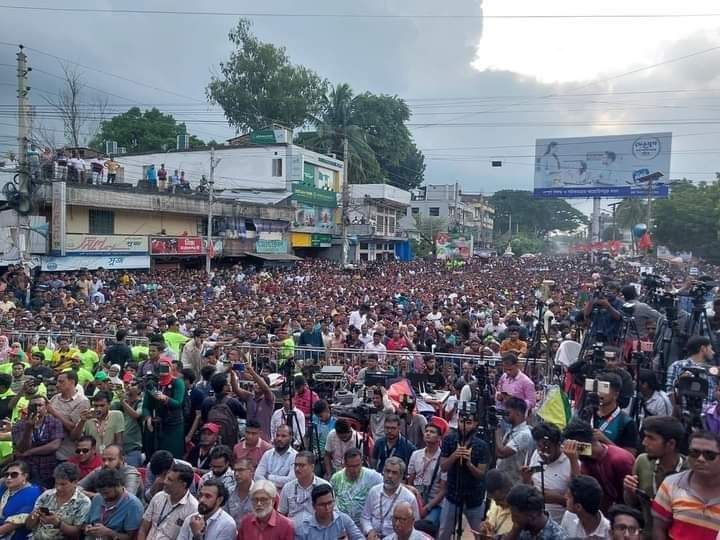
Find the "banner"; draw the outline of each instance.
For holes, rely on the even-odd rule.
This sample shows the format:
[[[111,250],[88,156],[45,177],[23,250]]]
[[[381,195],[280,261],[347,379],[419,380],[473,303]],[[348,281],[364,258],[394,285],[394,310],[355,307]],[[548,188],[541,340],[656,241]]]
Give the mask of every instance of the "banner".
[[[150,255],[144,255],[116,256],[115,255],[85,256],[74,255],[62,257],[41,257],[41,269],[44,271],[70,271],[83,269],[92,270],[96,270],[100,268],[109,269],[146,269],[150,268]]]
[[[603,251],[609,251],[614,254],[620,252],[623,246],[623,242],[615,240],[617,241],[610,241],[580,244],[573,245],[569,248],[571,253],[583,253]]]
[[[546,139],[536,140],[534,187],[534,196],[539,197],[559,197],[563,198],[580,197],[648,197],[648,182],[643,179],[658,172],[661,177],[653,182],[653,196],[665,198],[669,195],[666,183],[670,177],[670,165],[672,133],[633,134],[610,136]]]
[[[449,233],[439,233],[436,238],[436,258],[441,260],[450,259],[469,259],[473,253],[473,239],[472,235],[467,237],[461,234]]]
[[[337,200],[337,194],[335,191],[319,189],[312,185],[302,184],[292,184],[292,190],[293,194],[292,198],[299,203],[307,205],[328,208],[334,208],[338,207]]]
[[[256,253],[288,253],[288,244],[287,240],[277,240],[261,239],[256,241]]]
[[[139,235],[101,235],[79,234],[66,234],[66,239],[65,246],[67,254],[139,254],[148,252],[148,240],[147,236]]]
[[[166,237],[152,237],[150,241],[150,255],[205,255],[204,239],[200,237]]]

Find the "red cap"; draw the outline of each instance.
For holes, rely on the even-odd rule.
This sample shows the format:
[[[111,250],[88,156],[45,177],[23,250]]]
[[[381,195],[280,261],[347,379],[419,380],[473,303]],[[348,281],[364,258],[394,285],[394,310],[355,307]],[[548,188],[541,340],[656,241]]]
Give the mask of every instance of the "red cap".
[[[441,436],[444,437],[449,427],[449,426],[446,420],[442,418],[434,415],[428,424],[433,425],[439,428],[441,432]]]
[[[220,431],[220,427],[219,425],[215,423],[210,422],[205,424],[201,427],[201,431],[204,430],[208,430],[212,432],[213,433],[218,434]]]

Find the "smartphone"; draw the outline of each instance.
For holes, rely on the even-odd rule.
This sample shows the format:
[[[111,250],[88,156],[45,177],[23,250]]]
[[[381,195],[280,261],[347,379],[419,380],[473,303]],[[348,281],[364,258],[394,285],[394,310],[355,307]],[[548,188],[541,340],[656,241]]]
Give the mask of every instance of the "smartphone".
[[[591,456],[592,454],[592,447],[591,443],[589,443],[577,442],[577,446],[578,454],[582,456]]]
[[[239,363],[234,363],[232,367],[233,370],[242,375],[245,371],[245,364],[241,362]]]

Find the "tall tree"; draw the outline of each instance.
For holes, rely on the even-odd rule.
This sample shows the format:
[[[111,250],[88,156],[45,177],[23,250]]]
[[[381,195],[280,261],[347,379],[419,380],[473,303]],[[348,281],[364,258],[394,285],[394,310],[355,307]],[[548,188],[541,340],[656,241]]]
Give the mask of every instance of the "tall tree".
[[[637,224],[645,222],[647,217],[647,204],[643,199],[635,198],[625,198],[617,206],[615,210],[615,220],[617,228],[629,230],[632,235],[632,228]]]
[[[489,200],[495,209],[494,228],[496,239],[508,234],[511,215],[513,232],[518,231],[534,238],[542,238],[552,231],[570,232],[588,223],[588,218],[578,210],[562,199],[546,198],[534,198],[531,191],[513,190],[502,190],[495,193]]]
[[[404,189],[412,189],[422,184],[425,168],[424,157],[413,141],[406,124],[410,117],[410,111],[405,102],[396,96],[378,95],[367,92],[356,96],[348,84],[339,84],[330,91],[325,100],[325,105],[315,122],[315,131],[303,133],[298,136],[298,143],[324,153],[334,153],[341,157],[343,153],[343,140],[347,135],[350,157],[350,182],[355,183],[376,183],[385,182]]]
[[[155,108],[143,112],[137,107],[133,107],[126,112],[118,115],[109,120],[102,123],[100,132],[89,144],[94,148],[103,150],[105,141],[116,141],[120,147],[125,147],[135,152],[159,152],[175,148],[176,144],[176,136],[187,133],[186,124],[177,122],[171,114],[165,114]],[[190,140],[190,148],[206,146],[201,140],[191,135]]]
[[[92,102],[86,102],[86,85],[82,74],[77,68],[61,63],[63,74],[63,85],[56,96],[49,97],[43,96],[43,98],[63,124],[63,128],[67,143],[75,147],[84,146],[97,130],[104,118],[107,105],[107,99],[97,98]],[[42,143],[52,147],[56,145],[55,136],[47,136],[53,131],[43,125],[39,125],[37,131]]]
[[[262,42],[250,32],[251,22],[241,18],[236,27],[229,34],[229,39],[234,46],[229,61],[220,63],[221,76],[213,77],[206,90],[209,99],[223,108],[229,124],[239,130],[248,131],[258,129],[276,123],[291,128],[300,127],[320,112],[328,83],[309,68],[290,63],[285,48]]]
[[[691,251],[695,254],[715,263],[720,262],[720,186],[717,181],[711,183],[701,182],[696,184],[687,181],[674,184],[669,199],[659,200],[654,203],[655,243],[666,245],[672,250],[683,251]],[[720,172],[717,179],[720,180]]]

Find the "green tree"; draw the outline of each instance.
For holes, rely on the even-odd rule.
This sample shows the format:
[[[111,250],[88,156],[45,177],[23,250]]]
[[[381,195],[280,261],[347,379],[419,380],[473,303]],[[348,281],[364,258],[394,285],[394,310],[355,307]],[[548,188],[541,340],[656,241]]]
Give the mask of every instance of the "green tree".
[[[125,147],[134,152],[160,152],[175,148],[177,135],[186,134],[187,129],[184,123],[178,123],[172,115],[163,113],[155,108],[143,112],[137,107],[133,107],[126,112],[118,115],[102,123],[99,134],[90,142],[90,147],[99,150],[104,150],[104,141],[116,141],[119,147]],[[190,140],[190,148],[204,147],[206,143],[191,135]]]
[[[351,183],[373,183],[384,182],[405,189],[412,189],[419,186],[424,178],[425,163],[423,154],[416,146],[406,125],[410,117],[410,111],[406,103],[396,96],[376,95],[368,92],[355,96],[349,84],[339,84],[330,91],[326,98],[325,105],[315,122],[315,131],[303,133],[298,136],[298,143],[320,152],[343,156],[343,141],[347,135],[350,158],[349,174]]]
[[[720,187],[717,182],[710,183],[702,182],[696,184],[686,181],[673,185],[669,199],[655,201],[653,208],[655,229],[654,239],[656,244],[663,244],[673,250],[684,251],[691,251],[696,255],[715,263],[720,262]]]
[[[284,48],[260,41],[250,32],[251,22],[241,18],[236,27],[229,34],[229,40],[235,46],[228,62],[220,63],[221,76],[212,78],[206,90],[208,98],[222,107],[229,124],[241,131],[250,131],[276,123],[291,128],[301,126],[316,116],[320,111],[327,88],[327,82],[311,70],[303,66],[291,64]]]
[[[628,230],[632,236],[632,228],[637,224],[646,222],[647,218],[647,204],[643,199],[635,198],[628,198],[622,200],[617,206],[615,212],[615,221],[618,228]]]
[[[538,253],[546,251],[546,244],[544,240],[538,238],[534,238],[523,235],[520,235],[513,238],[510,244],[513,252],[517,256],[519,256],[528,253]]]
[[[447,232],[448,229],[447,220],[441,217],[425,216],[418,214],[414,214],[415,228],[418,236],[416,245],[412,246],[417,257],[421,253],[428,255],[434,255],[435,251],[435,240],[438,234],[442,232]]]
[[[518,231],[532,238],[543,238],[552,231],[570,232],[588,223],[588,218],[578,210],[562,199],[546,198],[535,198],[531,191],[515,190],[502,190],[495,193],[490,199],[491,205],[495,208],[494,229],[495,237],[507,241],[511,215],[513,232]]]

